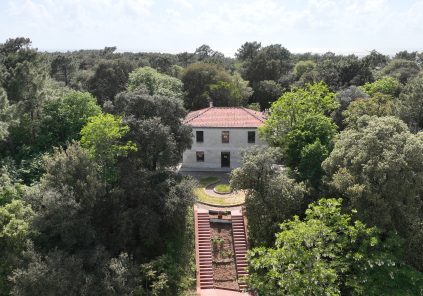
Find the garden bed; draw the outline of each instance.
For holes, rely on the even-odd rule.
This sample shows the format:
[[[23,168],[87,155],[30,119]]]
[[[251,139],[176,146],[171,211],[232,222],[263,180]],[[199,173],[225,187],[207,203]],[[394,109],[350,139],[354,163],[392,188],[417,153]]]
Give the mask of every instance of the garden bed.
[[[199,202],[209,205],[214,206],[237,206],[241,205],[245,203],[245,195],[243,191],[231,192],[228,194],[218,194],[213,191],[214,185],[220,182],[219,178],[215,177],[206,177],[208,178],[203,178],[199,180],[199,185],[194,191],[195,194]]]
[[[218,194],[231,194],[232,192],[232,190],[229,184],[220,183],[216,185],[215,185],[213,189],[214,192]]]
[[[237,281],[237,277],[235,261],[235,256],[232,237],[232,228],[231,224],[221,223],[214,223],[210,223],[211,231],[212,251],[213,269],[215,287],[236,290],[240,290]]]

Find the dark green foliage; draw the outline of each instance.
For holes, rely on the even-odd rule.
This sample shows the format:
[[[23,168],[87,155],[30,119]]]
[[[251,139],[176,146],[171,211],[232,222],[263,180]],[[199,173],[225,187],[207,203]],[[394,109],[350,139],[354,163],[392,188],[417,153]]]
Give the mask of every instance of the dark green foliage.
[[[237,51],[236,56],[239,60],[243,61],[252,60],[256,57],[261,47],[261,43],[254,41],[252,42],[245,42]]]
[[[250,241],[255,246],[265,245],[270,246],[274,240],[274,235],[278,228],[278,224],[282,221],[289,218],[293,215],[298,213],[301,208],[305,191],[304,185],[296,183],[294,180],[288,177],[285,171],[280,171],[274,166],[280,156],[280,150],[273,148],[259,148],[257,147],[250,150],[242,155],[242,162],[241,167],[232,171],[231,176],[231,187],[235,190],[243,189],[247,191],[246,202],[246,212],[248,220],[248,226]]]
[[[328,175],[328,183],[334,192],[344,197],[348,206],[357,209],[359,218],[368,225],[377,226],[383,231],[396,231],[415,247],[416,242],[423,237],[415,232],[422,220],[422,202],[420,185],[423,181],[423,171],[420,164],[423,159],[423,143],[420,135],[413,135],[402,121],[393,117],[376,117],[362,116],[358,121],[356,125],[343,131],[333,150],[330,155],[323,163],[323,167]],[[421,260],[411,260],[410,263],[422,271]],[[410,246],[408,252],[416,252],[417,250]]]
[[[364,62],[367,63],[372,70],[379,70],[383,68],[389,61],[389,56],[381,54],[375,50],[372,50],[370,53],[363,58]]]
[[[115,95],[124,90],[128,81],[129,73],[134,69],[133,65],[129,62],[125,60],[113,60],[111,61],[103,61],[98,64],[92,77],[88,81],[88,90],[97,98],[100,105],[102,105],[105,101],[114,99]]]
[[[137,146],[137,151],[132,154],[135,161],[140,162],[137,164],[150,170],[155,170],[159,168],[164,168],[176,165],[179,161],[184,150],[191,145],[191,128],[182,124],[182,121],[185,116],[186,112],[180,99],[161,96],[152,96],[143,92],[126,92],[118,95],[115,101],[114,112],[125,115],[124,121],[129,125],[130,129],[128,136]]]
[[[359,59],[355,55],[345,56],[336,56],[333,54],[325,54],[322,62],[318,63],[316,70],[319,74],[320,79],[324,81],[328,85],[330,89],[334,91],[353,85],[361,85],[367,82],[371,82],[373,80],[373,76],[365,60]]]
[[[208,101],[207,92],[209,89],[209,85],[214,84],[220,81],[228,82],[230,79],[229,75],[222,69],[215,65],[211,64],[206,64],[200,63],[198,64],[194,64],[188,67],[185,71],[182,77],[182,80],[186,94],[185,107],[191,110],[194,110],[204,108],[209,105]]]
[[[213,102],[215,106],[239,106],[245,104],[251,95],[251,89],[247,86],[247,82],[242,79],[236,72],[232,76],[221,67],[210,63],[199,63],[190,65],[186,68],[182,76],[182,80],[186,94],[184,105],[188,110],[195,110],[207,107],[209,106],[209,102]]]
[[[64,83],[67,87],[70,83],[76,70],[76,67],[71,57],[62,55],[59,55],[53,59],[51,63],[50,75],[56,80],[64,82]]]
[[[270,80],[265,80],[257,83],[253,86],[254,91],[253,95],[250,101],[255,103],[259,103],[261,109],[263,110],[269,108],[271,104],[279,98],[283,92],[283,88],[279,84],[274,81]]]
[[[253,54],[253,58],[245,61],[242,66],[242,74],[243,78],[249,81],[253,85],[259,81],[268,80],[272,80],[277,81],[283,77],[281,76],[288,74],[292,67],[292,57],[290,52],[279,44],[274,44],[264,47],[257,47],[259,48],[258,52]],[[245,49],[241,48],[238,52],[241,52]]]
[[[399,98],[397,106],[397,112],[399,116],[409,127],[412,132],[417,132],[423,129],[423,77],[420,76],[414,79],[413,79],[407,83],[404,89]]]
[[[420,71],[421,69],[417,64],[415,61],[406,60],[402,59],[392,59],[386,67],[382,69],[381,73],[384,75],[390,76],[395,78],[400,82],[404,84],[408,82],[411,78],[415,77]]]
[[[341,130],[345,128],[344,121],[345,118],[343,113],[348,107],[351,103],[358,99],[365,99],[369,97],[369,95],[356,86],[351,86],[347,88],[338,92],[335,97],[339,104],[337,109],[330,115],[334,121]]]
[[[34,237],[34,247],[30,246],[20,268],[13,273],[14,293],[18,295],[28,295],[33,291],[37,291],[41,294],[56,294],[67,288],[69,295],[131,295],[135,290],[144,295],[146,287],[140,284],[143,277],[136,265],[166,253],[173,256],[167,249],[167,242],[176,242],[186,234],[186,215],[187,209],[193,202],[193,182],[171,172],[149,172],[132,165],[132,160],[123,160],[120,164],[122,180],[117,188],[108,188],[97,173],[97,166],[85,151],[76,144],[72,144],[65,150],[59,149],[46,160],[46,174],[42,177],[40,188],[35,188],[28,199],[37,214],[34,220],[33,226],[36,233]],[[172,295],[180,288],[179,279],[188,272],[181,261],[177,264],[167,260],[167,264],[156,271],[166,274],[169,280],[165,295]],[[77,276],[71,277],[74,272]]]

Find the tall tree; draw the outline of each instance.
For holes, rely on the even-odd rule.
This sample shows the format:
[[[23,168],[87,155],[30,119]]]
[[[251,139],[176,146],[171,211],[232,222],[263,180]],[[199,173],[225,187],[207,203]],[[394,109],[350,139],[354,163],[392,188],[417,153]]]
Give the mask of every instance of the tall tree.
[[[76,70],[76,66],[74,63],[72,58],[68,56],[62,55],[58,55],[52,60],[51,64],[50,75],[55,79],[59,81],[65,82],[65,86],[68,86],[70,83]]]
[[[115,95],[124,90],[128,81],[129,74],[133,69],[133,65],[129,62],[125,60],[105,60],[107,61],[102,61],[96,66],[95,71],[93,75],[88,81],[88,90],[97,98],[100,105],[101,105],[106,101],[111,101],[114,99]]]
[[[260,49],[253,59],[245,61],[242,66],[242,71],[243,78],[247,80],[254,85],[256,83],[263,80],[272,80],[277,81],[284,75],[288,74],[292,67],[292,57],[290,52],[279,44],[273,44]]]
[[[183,96],[182,91],[182,83],[179,79],[160,73],[153,69],[149,67],[142,67],[144,68],[139,68],[129,74],[129,77],[127,89],[132,92],[141,90],[145,89],[151,95],[157,95],[174,97],[182,99]]]
[[[398,97],[401,91],[402,87],[398,80],[392,77],[387,76],[379,79],[371,83],[367,83],[362,86],[361,89],[371,96],[376,95],[374,94],[379,93],[392,96],[393,97]]]
[[[419,73],[421,69],[415,61],[406,60],[402,59],[392,59],[387,65],[387,66],[382,69],[381,74],[384,75],[393,77],[403,84],[405,84]]]
[[[324,81],[328,85],[330,89],[334,91],[353,85],[361,85],[367,82],[371,82],[374,78],[366,61],[362,59],[358,59],[355,55],[343,56],[336,56],[333,54],[325,54],[322,61],[318,64],[316,70],[319,74],[320,79]]]
[[[263,110],[269,108],[271,104],[279,98],[283,94],[283,89],[281,85],[274,81],[270,80],[266,80],[258,82],[254,86],[254,91],[252,97],[250,101],[259,103],[261,109]]]
[[[341,200],[331,199],[322,199],[310,205],[302,221],[297,215],[289,221],[282,223],[273,248],[255,248],[249,254],[250,275],[248,281],[251,287],[257,290],[259,295],[381,295],[417,295],[423,282],[423,276],[397,259],[393,253],[398,246],[395,241],[384,243],[381,239],[379,232],[376,228],[370,228],[360,221],[352,219],[352,213],[341,213]],[[390,279],[382,283],[377,279],[384,277]]]
[[[252,60],[256,57],[261,47],[261,43],[259,42],[254,41],[252,42],[245,42],[237,51],[236,56],[240,61]]]
[[[423,129],[423,77],[420,76],[407,83],[404,89],[399,98],[398,102],[397,111],[400,118],[405,122],[406,122],[412,132],[417,132]]]
[[[349,106],[353,102],[358,99],[365,99],[369,97],[369,95],[356,86],[351,86],[347,88],[336,93],[335,98],[339,104],[337,109],[330,115],[334,121],[341,130],[345,128],[344,119],[345,119],[343,113]]]
[[[151,96],[147,93],[139,92],[126,92],[118,95],[115,100],[115,112],[119,114],[125,114],[124,121],[129,125],[130,129],[128,136],[137,146],[137,152],[133,154],[137,164],[150,170],[155,170],[161,168],[165,168],[177,165],[184,150],[191,146],[191,128],[181,123],[186,114],[186,110],[183,108],[181,100],[176,98],[159,96]]]
[[[101,108],[97,105],[96,100],[90,93],[74,91],[70,91],[65,93],[62,97],[55,98],[46,102],[42,112],[42,117],[38,134],[38,146],[43,150],[49,150],[52,146],[64,145],[68,142],[80,139],[80,132],[83,126],[88,122],[88,118],[94,116],[101,114]]]
[[[389,61],[389,56],[384,55],[380,53],[375,50],[372,50],[369,54],[364,57],[363,59],[369,66],[372,70],[379,70],[386,66],[386,65]]]
[[[321,114],[316,115],[309,115],[305,117],[303,121],[293,127],[293,129],[286,135],[283,147],[285,163],[298,174],[298,178],[302,181],[308,181],[315,188],[319,187],[323,171],[320,164],[325,160],[333,148],[333,141],[336,134],[336,126],[331,119]]]
[[[278,228],[278,223],[298,213],[301,208],[305,191],[303,184],[296,183],[295,181],[287,176],[286,172],[275,169],[274,165],[280,157],[280,151],[275,148],[263,148],[257,147],[243,153],[242,158],[241,167],[233,170],[231,174],[231,188],[247,190],[246,203],[246,212],[248,220],[248,227],[250,239],[253,245],[257,246],[262,245],[271,245],[275,239],[274,235]]]
[[[131,151],[136,151],[136,146],[130,141],[124,141],[123,138],[129,131],[129,127],[122,122],[122,117],[114,116],[110,114],[99,114],[99,115],[88,118],[88,123],[81,129],[81,145],[88,150],[90,156],[99,163],[102,175],[106,180],[111,182],[116,181],[117,177],[115,167],[118,157],[125,156]]]
[[[22,137],[13,137],[11,146],[24,146],[22,145],[32,146],[35,140],[37,124],[45,97],[43,91],[46,75],[46,69],[43,58],[36,50],[31,48],[31,41],[26,38],[8,39],[4,44],[0,44],[0,54],[7,77],[4,81],[3,86],[7,94],[7,98],[11,104],[16,104],[17,116],[19,120],[11,127],[21,131]]]
[[[394,117],[374,117],[364,116],[359,118],[356,125],[343,131],[333,150],[330,155],[323,163],[323,167],[328,176],[328,184],[336,194],[344,197],[348,206],[358,210],[358,218],[368,225],[380,227],[382,231],[396,230],[404,237],[415,237],[409,229],[421,222],[422,214],[421,183],[423,185],[423,170],[420,164],[423,159],[423,143],[420,135],[413,135],[402,121]],[[409,247],[408,252],[413,264],[422,270],[421,261],[421,254]]]
[[[283,145],[284,138],[289,131],[298,123],[302,121],[308,114],[324,114],[329,115],[337,107],[337,103],[334,99],[334,94],[330,92],[326,85],[322,83],[317,83],[312,85],[308,84],[303,88],[297,88],[289,92],[284,93],[277,101],[272,104],[270,115],[267,119],[265,124],[261,130],[262,133],[271,144],[279,146]]]
[[[231,75],[222,68],[213,64],[199,63],[188,66],[183,75],[182,80],[186,94],[185,102],[185,106],[187,109],[194,110],[208,107],[210,100],[217,106],[239,106],[247,103],[248,99],[251,95],[252,91],[247,82],[243,80],[237,72]]]
[[[7,98],[7,95],[3,88],[0,87],[0,141],[4,140],[5,138],[8,134],[8,129],[10,122],[12,118],[12,111],[10,105],[9,107],[9,102]]]

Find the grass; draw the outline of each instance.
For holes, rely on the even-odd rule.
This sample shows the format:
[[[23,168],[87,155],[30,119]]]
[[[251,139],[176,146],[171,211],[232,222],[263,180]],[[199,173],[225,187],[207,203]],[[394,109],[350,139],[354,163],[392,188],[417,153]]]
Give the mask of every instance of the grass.
[[[220,180],[216,177],[205,177],[207,178],[200,179],[199,183],[201,187],[206,187],[208,185],[216,182]]]
[[[245,199],[245,195],[241,192],[234,193],[226,196],[218,197],[209,195],[205,192],[204,188],[213,183],[214,183],[220,180],[216,177],[208,177],[199,180],[199,186],[193,191],[199,201],[209,204],[219,206],[229,206],[238,205],[244,203]]]
[[[219,193],[230,193],[232,190],[229,184],[219,184],[214,187],[214,190]]]

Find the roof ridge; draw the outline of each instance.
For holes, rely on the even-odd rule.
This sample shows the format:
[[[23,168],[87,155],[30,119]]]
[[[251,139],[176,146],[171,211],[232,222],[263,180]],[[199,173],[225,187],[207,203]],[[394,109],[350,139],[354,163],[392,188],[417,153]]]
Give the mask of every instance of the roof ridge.
[[[264,123],[265,121],[264,119],[259,117],[255,114],[251,112],[250,111],[250,110],[253,111],[253,110],[247,108],[243,107],[241,107],[244,111],[255,118]]]
[[[202,112],[198,112],[198,114],[190,118],[189,120],[185,121],[185,123],[187,123],[191,121],[196,118],[197,118],[202,115],[214,107],[208,107],[204,109],[203,110]],[[197,110],[200,111],[202,110]]]

